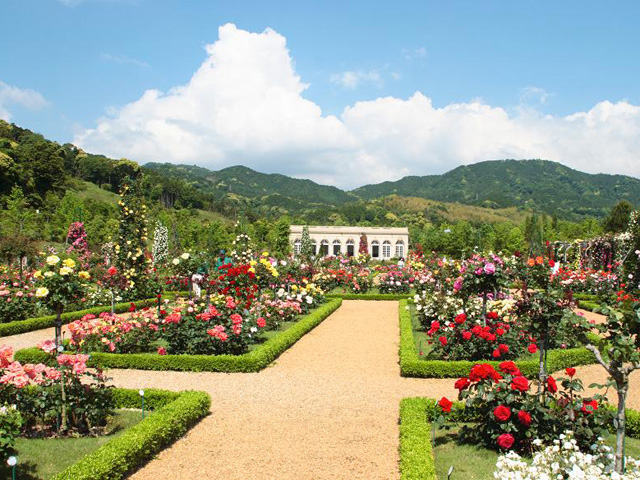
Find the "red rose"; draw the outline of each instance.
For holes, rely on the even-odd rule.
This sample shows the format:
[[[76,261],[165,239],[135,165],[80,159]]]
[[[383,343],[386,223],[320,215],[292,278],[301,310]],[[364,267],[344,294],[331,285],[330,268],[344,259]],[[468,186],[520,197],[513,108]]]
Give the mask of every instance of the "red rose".
[[[438,404],[441,408],[443,412],[450,412],[452,407],[453,403],[445,397],[442,397],[438,403]]]
[[[513,446],[515,438],[510,434],[505,433],[505,434],[500,435],[497,440],[497,443],[499,447],[506,450],[510,449]]]
[[[486,313],[486,318],[489,319],[494,320],[498,319],[498,313],[494,311],[493,311]]]
[[[445,336],[441,336],[440,338],[439,336],[439,342],[440,342],[442,346],[446,346],[448,342],[447,343],[447,338]]]
[[[583,406],[581,409],[582,412],[586,414],[590,414],[597,410],[598,410],[598,405],[597,401],[593,400],[589,400],[591,401],[583,401]],[[591,407],[589,408],[586,407]]]
[[[505,332],[506,331],[502,328],[498,328],[496,329],[496,333],[498,336],[502,336]]]
[[[532,354],[536,353],[537,351],[537,346],[534,344],[530,344],[527,348],[528,352]]]
[[[166,353],[166,352],[165,348],[161,347],[158,347],[157,352],[160,355],[165,355]]]
[[[461,313],[457,315],[454,320],[456,324],[460,325],[460,324],[464,323],[467,319],[467,317],[465,313]]]
[[[472,335],[472,333],[468,331],[463,331],[462,334],[463,339],[467,341],[471,339]]]
[[[503,372],[511,375],[518,376],[520,375],[520,371],[519,369],[513,361],[505,361],[499,364],[499,369]]]
[[[576,373],[576,369],[572,367],[570,367],[566,369],[566,374],[570,377],[572,378],[575,374]]]
[[[495,418],[502,422],[506,421],[510,418],[511,414],[511,410],[507,407],[502,405],[500,405],[495,408],[493,413],[494,413]]]
[[[264,328],[266,326],[266,322],[264,318],[263,317],[259,317],[257,320],[257,324],[260,328]]]
[[[131,303],[129,308],[128,311],[130,312],[134,312],[136,309],[136,305],[133,303]]]
[[[501,354],[505,354],[509,352],[509,346],[505,344],[499,344],[498,349],[499,350]]]
[[[471,329],[472,334],[479,335],[482,331],[482,326],[481,328],[478,324]]]
[[[557,389],[557,384],[554,378],[550,376],[550,377],[547,378],[546,382],[548,391],[553,394],[557,392],[558,388]]]
[[[471,382],[475,382],[486,379],[491,379],[495,381],[501,380],[502,376],[489,364],[483,363],[485,364],[478,364],[473,366],[470,372],[469,379]]]
[[[107,273],[111,276],[112,276],[118,273],[118,271],[116,267],[115,266],[111,266],[107,271]]]
[[[522,425],[526,427],[530,426],[531,422],[531,415],[527,412],[523,410],[520,410],[517,415],[518,419],[518,420]]]
[[[501,354],[499,350],[497,349],[495,350],[494,350],[492,354],[493,358],[499,358]]]
[[[513,390],[517,390],[522,392],[526,392],[529,388],[529,383],[527,379],[523,376],[517,376],[512,379],[511,387]]]
[[[470,385],[470,380],[466,377],[462,377],[456,381],[454,385],[457,390],[461,391],[465,389]]]

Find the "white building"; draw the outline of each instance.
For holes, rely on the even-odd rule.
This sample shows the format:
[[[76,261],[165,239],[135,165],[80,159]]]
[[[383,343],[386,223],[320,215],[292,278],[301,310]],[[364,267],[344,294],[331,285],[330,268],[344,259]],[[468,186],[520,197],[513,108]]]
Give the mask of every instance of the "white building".
[[[358,253],[361,235],[366,235],[369,254],[375,259],[406,258],[409,245],[409,233],[407,227],[369,227],[347,226],[309,226],[309,234],[314,246],[315,255],[338,255],[342,253],[352,256]],[[303,225],[292,225],[289,238],[295,255],[300,254]]]

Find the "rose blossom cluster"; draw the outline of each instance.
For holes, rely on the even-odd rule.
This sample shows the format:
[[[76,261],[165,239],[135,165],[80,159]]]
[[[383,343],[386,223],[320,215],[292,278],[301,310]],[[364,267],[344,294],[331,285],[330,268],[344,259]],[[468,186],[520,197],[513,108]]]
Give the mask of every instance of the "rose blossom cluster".
[[[22,364],[17,361],[13,361],[13,349],[8,346],[0,346],[0,370],[2,370],[0,378],[0,384],[7,385],[12,385],[18,388],[23,388],[29,385],[40,385],[49,380],[58,380],[61,375],[57,369],[41,364]]]

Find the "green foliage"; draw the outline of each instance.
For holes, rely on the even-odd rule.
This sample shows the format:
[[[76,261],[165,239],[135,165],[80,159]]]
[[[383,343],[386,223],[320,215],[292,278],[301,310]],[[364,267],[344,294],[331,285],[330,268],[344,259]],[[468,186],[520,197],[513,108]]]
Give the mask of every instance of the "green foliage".
[[[169,392],[146,390],[145,398],[149,395],[153,408],[157,409],[154,414],[128,430],[121,436],[111,441],[54,477],[55,480],[106,480],[121,479],[126,477],[164,448],[182,436],[196,423],[208,413],[210,406],[210,397],[204,392],[183,392],[176,398]],[[140,407],[140,398],[137,391],[117,389],[116,397],[121,403],[120,407]],[[129,402],[136,397],[138,397],[136,402]]]
[[[15,405],[2,405],[0,409],[0,461],[4,461],[12,453],[16,438],[20,433],[23,422],[21,414],[15,407]]]
[[[178,355],[132,354],[92,353],[87,365],[105,368],[128,368],[145,370],[204,371],[231,372],[257,372],[266,367],[307,333],[319,324],[341,305],[342,299],[334,299],[321,306],[288,329],[274,336],[255,349],[243,355]],[[14,358],[24,363],[39,363],[46,360],[39,349],[31,348],[17,351]]]
[[[308,261],[315,255],[314,249],[309,233],[309,229],[306,224],[303,228],[301,238],[301,248],[300,253],[301,257],[307,261]]]
[[[629,221],[631,213],[633,210],[633,205],[626,200],[622,200],[615,205],[604,220],[602,225],[605,232],[620,233],[626,231]]]
[[[435,464],[431,439],[431,425],[426,421],[425,412],[435,404],[434,400],[422,398],[404,398],[400,404],[400,417],[399,421],[400,441],[399,453],[400,457],[400,471],[402,480],[436,480]]]

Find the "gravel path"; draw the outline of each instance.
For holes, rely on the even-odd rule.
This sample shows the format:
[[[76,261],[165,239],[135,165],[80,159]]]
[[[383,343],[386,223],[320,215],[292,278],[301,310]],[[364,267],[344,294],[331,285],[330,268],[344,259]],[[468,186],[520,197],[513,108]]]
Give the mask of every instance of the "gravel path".
[[[452,397],[456,394],[451,380],[402,379],[399,375],[397,302],[345,301],[342,307],[280,357],[275,365],[257,374],[186,373],[124,371],[110,371],[117,385],[132,388],[156,387],[176,390],[187,389],[205,390],[212,395],[212,414],[197,425],[184,437],[133,476],[134,479],[199,478],[214,479],[348,479],[387,480],[398,478],[398,411],[400,398],[411,396]]]
[[[411,396],[443,397],[456,398],[453,379],[406,379],[399,376],[397,302],[344,301],[342,307],[280,357],[275,364],[257,374],[198,373],[115,370],[109,372],[117,386],[137,389],[153,387],[174,390],[206,390],[212,397],[211,415],[201,421],[180,440],[160,454],[132,477],[139,480],[192,478],[233,480],[274,479],[398,479],[398,409],[400,399]],[[10,344],[17,348],[34,345],[37,341],[53,337],[53,328],[0,339],[0,344]],[[578,367],[578,375],[586,385],[605,382],[606,376],[601,366]],[[640,410],[640,372],[632,375],[629,406]],[[589,312],[587,317],[599,320],[598,316]]]

